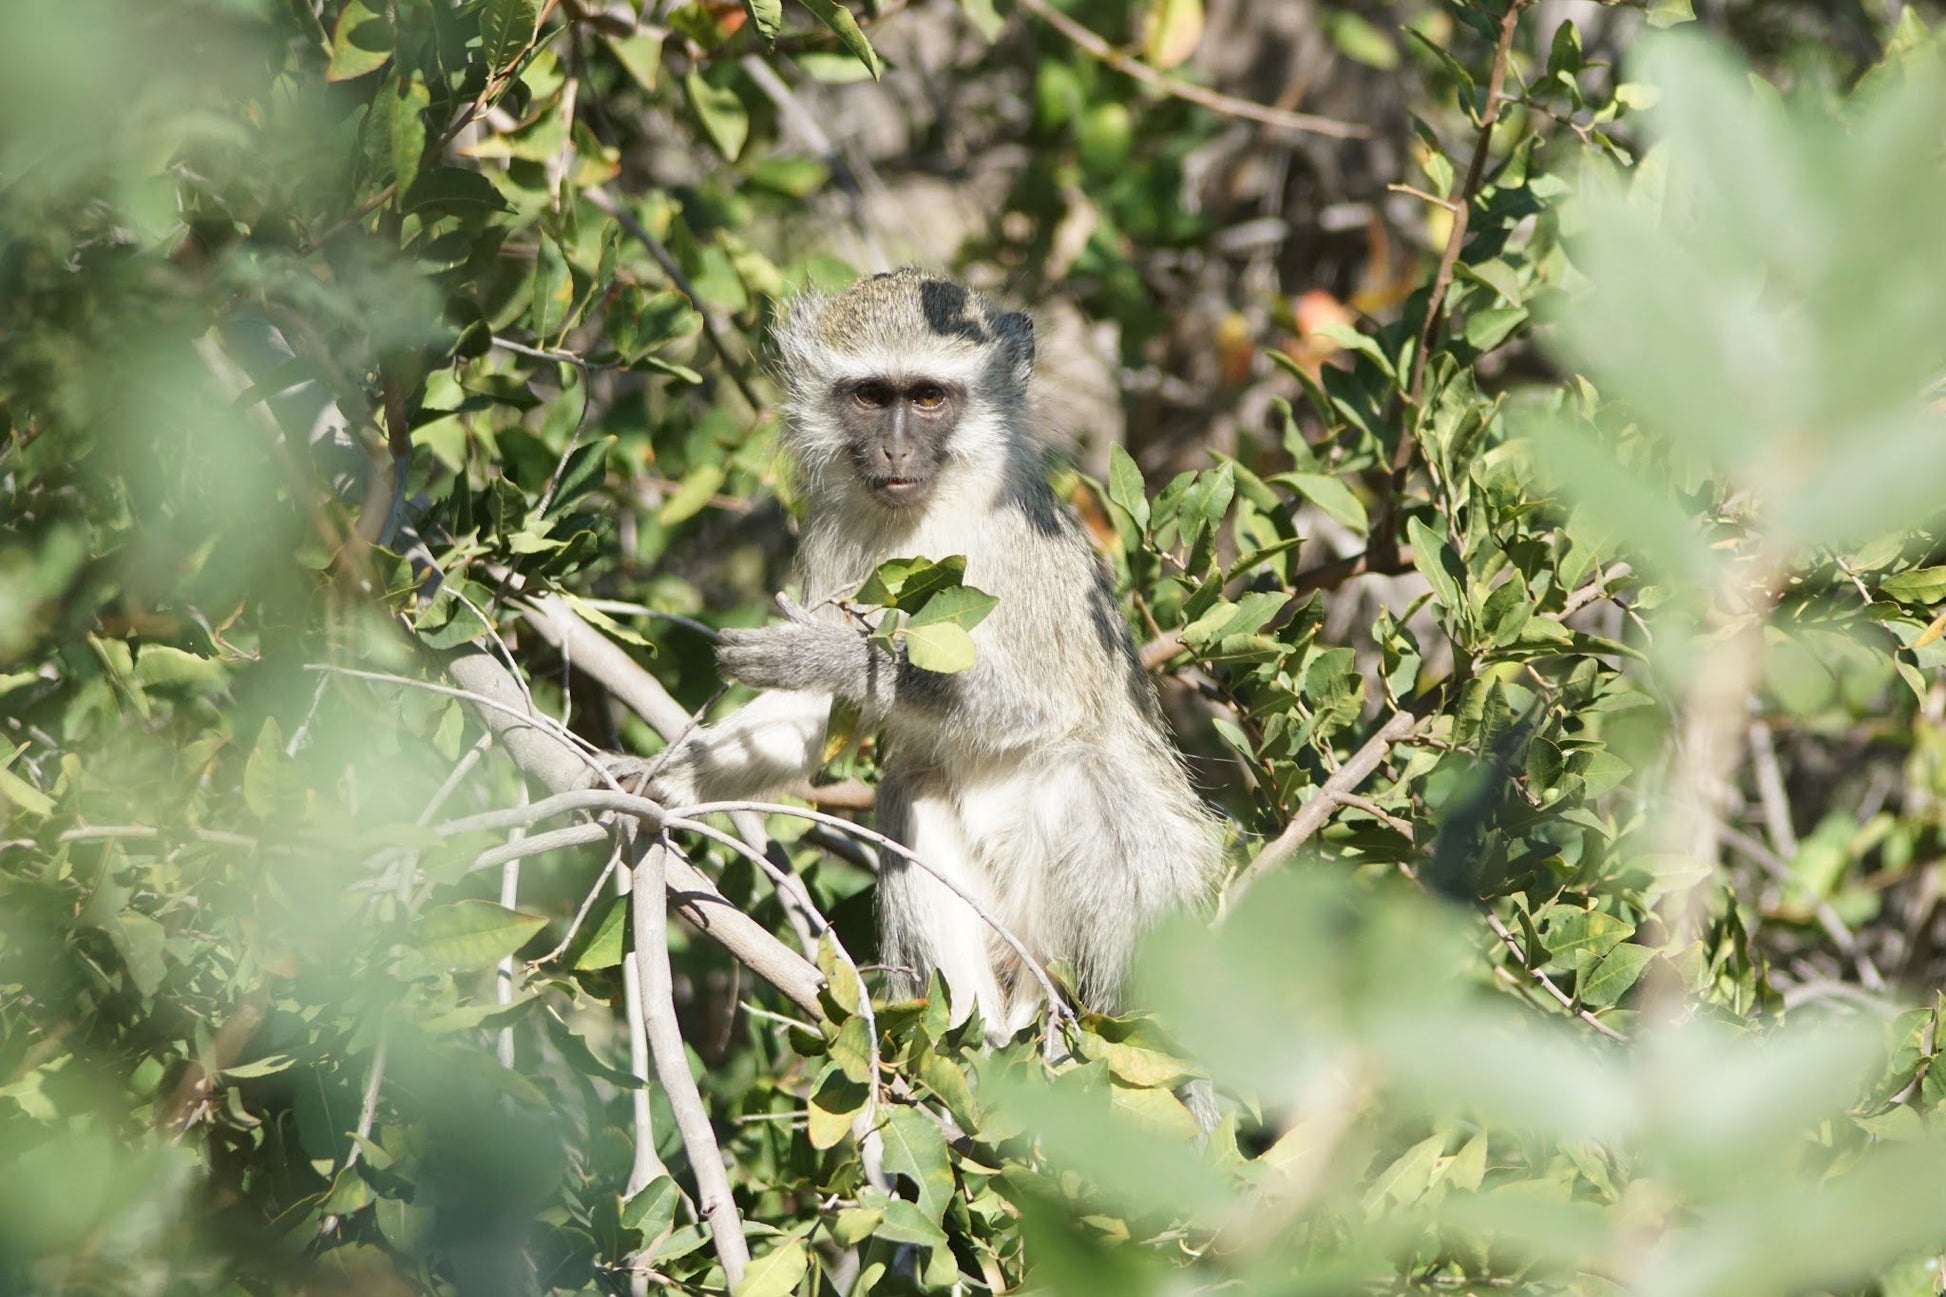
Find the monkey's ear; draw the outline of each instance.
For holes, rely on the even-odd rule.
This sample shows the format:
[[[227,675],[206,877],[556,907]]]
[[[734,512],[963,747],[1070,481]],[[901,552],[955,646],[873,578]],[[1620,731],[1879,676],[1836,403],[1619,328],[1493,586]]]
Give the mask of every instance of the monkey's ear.
[[[1035,358],[1034,328],[1030,317],[1021,312],[1008,312],[993,321],[994,330],[1006,348],[1011,372],[1023,389],[1031,379]]]

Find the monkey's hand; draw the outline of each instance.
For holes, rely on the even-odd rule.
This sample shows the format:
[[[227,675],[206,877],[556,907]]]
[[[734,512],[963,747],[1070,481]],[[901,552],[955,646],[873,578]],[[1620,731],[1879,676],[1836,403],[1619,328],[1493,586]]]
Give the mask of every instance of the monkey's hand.
[[[777,600],[789,619],[786,623],[757,629],[724,631],[717,658],[723,676],[760,689],[830,692],[866,707],[888,707],[892,700],[897,665],[891,655],[870,642],[864,633],[846,626],[818,621],[785,595]]]
[[[607,777],[618,783],[624,792],[646,797],[673,811],[699,801],[696,770],[705,747],[692,737],[671,752],[645,757],[623,754],[602,754],[599,759]],[[596,774],[589,781],[589,786],[602,786],[606,781]]]

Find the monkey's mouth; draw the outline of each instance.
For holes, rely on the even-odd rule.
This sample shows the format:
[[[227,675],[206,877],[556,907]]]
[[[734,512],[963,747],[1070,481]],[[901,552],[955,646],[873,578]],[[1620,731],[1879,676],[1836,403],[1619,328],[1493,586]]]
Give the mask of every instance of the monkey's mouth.
[[[874,480],[869,484],[873,494],[890,503],[901,504],[912,502],[924,494],[930,485],[930,478],[893,476]]]

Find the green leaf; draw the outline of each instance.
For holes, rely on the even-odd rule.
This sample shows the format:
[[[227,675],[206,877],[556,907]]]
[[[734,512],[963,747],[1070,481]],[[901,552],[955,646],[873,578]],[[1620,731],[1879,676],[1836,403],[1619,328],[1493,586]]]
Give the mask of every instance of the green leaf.
[[[289,1069],[296,1063],[296,1058],[288,1052],[268,1055],[250,1062],[222,1069],[221,1075],[228,1080],[253,1079],[280,1073]]]
[[[937,624],[948,623],[968,631],[981,622],[1000,603],[998,598],[970,586],[958,586],[942,590],[926,599],[920,607],[912,613],[906,625],[906,635],[910,635],[912,630]]]
[[[809,1269],[809,1254],[803,1238],[790,1236],[786,1241],[750,1262],[741,1281],[734,1289],[734,1297],[790,1297]]]
[[[740,98],[730,87],[713,85],[698,67],[693,67],[684,75],[683,84],[686,97],[705,134],[727,160],[734,162],[741,153],[748,136],[750,125],[748,113]]]
[[[891,1242],[927,1247],[946,1247],[949,1239],[940,1227],[928,1219],[920,1207],[905,1199],[892,1199],[884,1204],[874,1225],[870,1232],[872,1236]]]
[[[875,81],[881,74],[881,65],[873,48],[851,13],[833,0],[800,0],[804,5],[838,36],[841,42],[870,73]]]
[[[506,71],[534,40],[538,23],[538,11],[535,0],[486,0],[480,15],[481,55],[489,70],[496,75]]]
[[[573,301],[573,279],[567,256],[552,237],[543,234],[538,242],[532,273],[532,295],[529,308],[529,326],[542,345],[553,345],[567,324]]]
[[[828,1048],[829,1055],[844,1071],[845,1075],[862,1086],[871,1083],[874,1078],[873,1040],[864,1015],[857,1015],[846,1019],[830,1042]]]
[[[1121,509],[1132,521],[1138,533],[1147,531],[1150,519],[1150,503],[1147,497],[1144,478],[1130,455],[1121,446],[1117,445],[1110,448],[1108,496],[1111,503]]]
[[[782,21],[782,0],[744,0],[745,7],[754,24],[767,41],[774,41],[780,29]]]
[[[1398,50],[1390,35],[1351,11],[1334,9],[1327,12],[1325,25],[1330,39],[1340,53],[1356,62],[1384,71],[1392,70],[1399,62]]]
[[[667,1174],[658,1176],[625,1201],[619,1215],[620,1224],[625,1228],[639,1230],[647,1241],[657,1239],[671,1227],[680,1198],[680,1192],[674,1181]]]
[[[651,93],[655,92],[659,79],[665,35],[657,30],[640,31],[622,38],[606,38],[611,53],[640,88]]]
[[[489,180],[480,172],[451,166],[437,166],[424,170],[409,188],[401,201],[401,210],[408,214],[431,212],[438,214],[467,215],[512,211],[511,206]]]
[[[898,633],[910,663],[922,669],[943,674],[954,674],[970,669],[975,663],[977,655],[976,647],[967,631],[958,624],[948,621],[919,626],[908,626]]]
[[[1373,1181],[1363,1200],[1368,1212],[1376,1211],[1388,1198],[1399,1205],[1407,1205],[1418,1200],[1431,1185],[1445,1139],[1445,1135],[1434,1135],[1415,1144],[1391,1162]]]
[[[1274,480],[1288,483],[1333,520],[1361,534],[1369,529],[1369,519],[1365,507],[1355,494],[1338,477],[1321,474],[1293,472],[1278,475]]]
[[[1444,538],[1416,518],[1410,518],[1407,528],[1413,552],[1414,566],[1433,588],[1436,597],[1449,614],[1458,614],[1468,606],[1460,593],[1466,572],[1457,555]]]
[[[325,80],[333,82],[349,80],[368,74],[384,65],[391,58],[393,35],[389,22],[363,0],[350,0],[335,25]]]
[[[431,962],[462,969],[484,968],[511,954],[547,925],[546,917],[513,910],[485,900],[465,899],[429,910],[417,925],[416,949]]]
[[[1599,1008],[1614,1004],[1639,980],[1650,961],[1659,953],[1650,947],[1626,943],[1617,946],[1590,972],[1581,977],[1577,987],[1577,996],[1586,1005]]]
[[[1651,27],[1664,28],[1696,20],[1692,0],[1652,0],[1647,16],[1647,22]]]
[[[424,115],[430,105],[430,93],[424,82],[416,78],[393,80],[375,94],[365,128],[366,148],[374,163],[379,177],[403,188],[410,186],[419,172],[425,150],[427,133]]]
[[[850,1131],[853,1122],[869,1101],[869,1087],[849,1077],[837,1063],[828,1065],[809,1099],[807,1109],[807,1135],[812,1148],[822,1150],[836,1147]]]
[[[259,818],[269,818],[277,813],[284,802],[298,792],[297,777],[285,748],[285,741],[281,727],[274,716],[265,720],[244,770],[242,789],[246,806]]]
[[[672,527],[694,516],[707,506],[723,485],[726,473],[723,464],[711,462],[694,466],[683,476],[676,489],[664,502],[656,514],[656,522],[662,527]]]
[[[1946,565],[1916,569],[1885,578],[1878,584],[1880,592],[1902,602],[1932,605],[1946,599]]]
[[[575,947],[569,952],[569,967],[578,971],[593,971],[620,966],[625,955],[625,938],[628,928],[628,906],[626,898],[612,895],[601,902],[593,916],[585,921],[575,940]]]
[[[0,765],[0,802],[9,802],[28,814],[44,820],[54,812],[54,799],[17,775],[5,765]]]
[[[953,555],[937,560],[922,558],[895,558],[884,561],[862,585],[855,596],[858,602],[876,606],[895,607],[908,612],[915,611],[940,592],[963,584],[966,562],[965,556]]]
[[[958,0],[959,8],[983,39],[989,42],[995,41],[1005,24],[1005,19],[997,12],[993,0]]]
[[[1605,955],[1634,932],[1634,925],[1603,911],[1557,907],[1551,911],[1543,939],[1551,963],[1576,969],[1586,968]]]
[[[1467,342],[1479,351],[1489,351],[1498,346],[1528,317],[1528,310],[1520,305],[1471,311],[1468,316],[1464,332]]]
[[[953,1193],[954,1180],[943,1134],[931,1118],[914,1107],[898,1106],[888,1111],[881,1129],[885,1170],[908,1177],[915,1187],[915,1202],[927,1222],[939,1224]]]
[[[552,517],[568,512],[569,508],[605,482],[609,454],[618,441],[615,436],[604,436],[576,448],[568,457],[552,489],[552,497],[545,516]]]

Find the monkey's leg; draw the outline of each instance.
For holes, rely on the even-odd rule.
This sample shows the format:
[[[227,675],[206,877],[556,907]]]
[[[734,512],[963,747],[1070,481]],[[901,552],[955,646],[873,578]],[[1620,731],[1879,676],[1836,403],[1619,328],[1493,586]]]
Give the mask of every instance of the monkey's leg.
[[[884,852],[878,894],[883,962],[897,969],[895,989],[922,994],[934,969],[942,973],[950,992],[953,1023],[962,1023],[977,1006],[990,1036],[1005,1023],[1006,1006],[990,956],[988,925],[975,911],[926,870]],[[942,792],[913,788],[893,777],[881,784],[878,815],[885,831],[992,911],[990,890],[976,863],[951,802]]]

